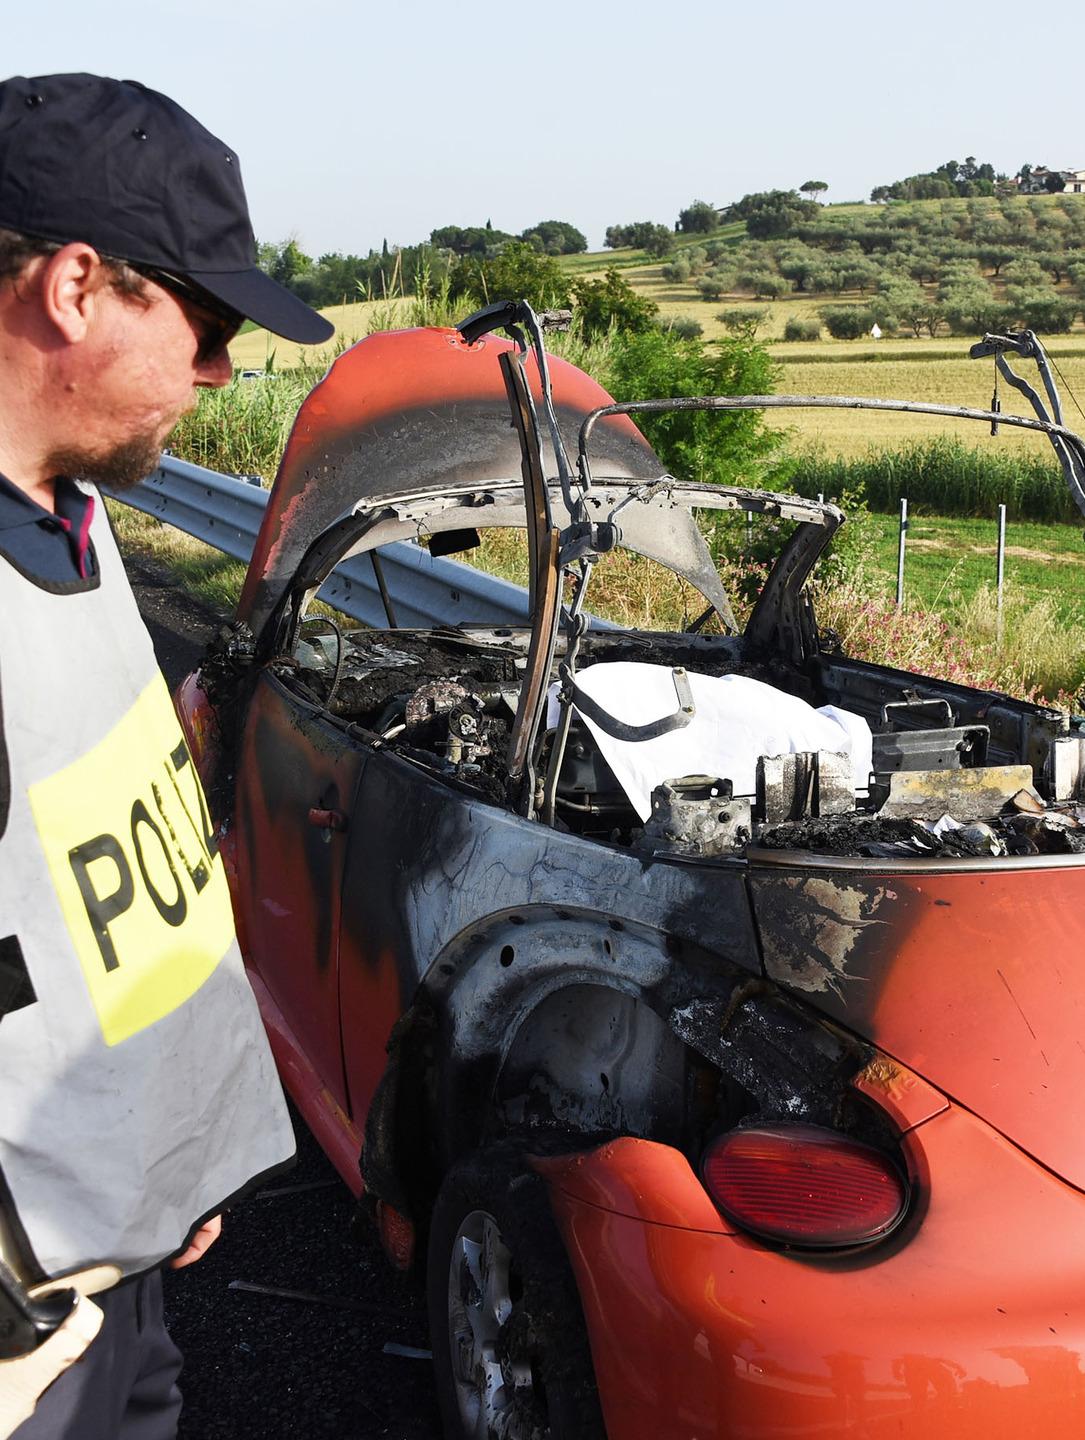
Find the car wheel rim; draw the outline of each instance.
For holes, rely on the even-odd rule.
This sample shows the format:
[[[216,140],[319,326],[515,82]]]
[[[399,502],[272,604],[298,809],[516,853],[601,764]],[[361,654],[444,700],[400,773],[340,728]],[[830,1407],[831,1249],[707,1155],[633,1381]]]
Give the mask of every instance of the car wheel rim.
[[[534,1360],[534,1330],[524,1305],[517,1266],[493,1216],[479,1209],[465,1216],[451,1249],[448,1289],[449,1340],[453,1379],[464,1434],[482,1440],[541,1440],[549,1434],[543,1389]]]

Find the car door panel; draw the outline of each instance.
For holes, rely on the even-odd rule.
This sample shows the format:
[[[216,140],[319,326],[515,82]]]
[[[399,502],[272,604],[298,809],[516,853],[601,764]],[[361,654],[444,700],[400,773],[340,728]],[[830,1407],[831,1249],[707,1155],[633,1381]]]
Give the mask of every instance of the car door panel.
[[[354,797],[367,752],[347,738],[322,710],[291,693],[281,682],[265,675],[257,682],[242,735],[237,798],[239,897],[251,960],[299,1044],[338,1103],[347,1107],[339,1015],[339,929],[341,889]]]

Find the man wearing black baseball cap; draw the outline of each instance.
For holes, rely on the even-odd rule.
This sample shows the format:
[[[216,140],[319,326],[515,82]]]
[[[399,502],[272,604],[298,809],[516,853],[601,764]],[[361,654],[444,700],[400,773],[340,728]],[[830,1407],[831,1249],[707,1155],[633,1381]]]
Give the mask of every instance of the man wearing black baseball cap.
[[[126,260],[136,271],[183,282],[182,296],[191,289],[283,337],[307,344],[330,339],[333,326],[256,267],[254,241],[237,155],[167,97],[131,81],[114,81],[87,74],[33,78],[15,77],[0,84],[0,225],[51,242],[87,241],[104,256]]]
[[[179,416],[232,374],[226,346],[245,317],[291,340],[327,341],[333,327],[259,270],[237,156],[167,97],[129,81],[66,75],[0,81],[0,1435],[26,1440],[166,1440],[177,1432],[179,1357],[162,1325],[160,1264],[190,1264],[214,1241],[222,1206],[291,1158],[294,1138],[233,933],[228,891],[194,768],[124,573],[94,482],[124,487],[149,473]],[[59,1280],[62,1298],[42,1299]]]

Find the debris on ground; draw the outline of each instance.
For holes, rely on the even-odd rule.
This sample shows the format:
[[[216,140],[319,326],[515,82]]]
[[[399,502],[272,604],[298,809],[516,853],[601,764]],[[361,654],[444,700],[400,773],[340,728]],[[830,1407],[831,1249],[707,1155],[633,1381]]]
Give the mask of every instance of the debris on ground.
[[[432,1360],[432,1351],[429,1349],[399,1344],[392,1342],[386,1342],[382,1348],[382,1353],[403,1358],[429,1361]]]

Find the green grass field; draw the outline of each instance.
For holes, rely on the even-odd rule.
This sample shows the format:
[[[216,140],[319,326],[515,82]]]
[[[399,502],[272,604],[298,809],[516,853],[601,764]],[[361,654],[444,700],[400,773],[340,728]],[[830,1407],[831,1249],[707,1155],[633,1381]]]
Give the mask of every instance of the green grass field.
[[[952,616],[959,608],[958,597],[971,595],[981,584],[996,585],[997,523],[993,521],[927,516],[910,516],[906,538],[905,601]],[[1060,525],[1011,524],[1007,526],[1005,576],[1007,586],[1027,592],[1037,600],[1049,595],[1065,623],[1085,628],[1085,544],[1080,527]],[[886,594],[895,594],[899,524],[897,516],[872,514],[866,522],[872,535],[871,566]]]

